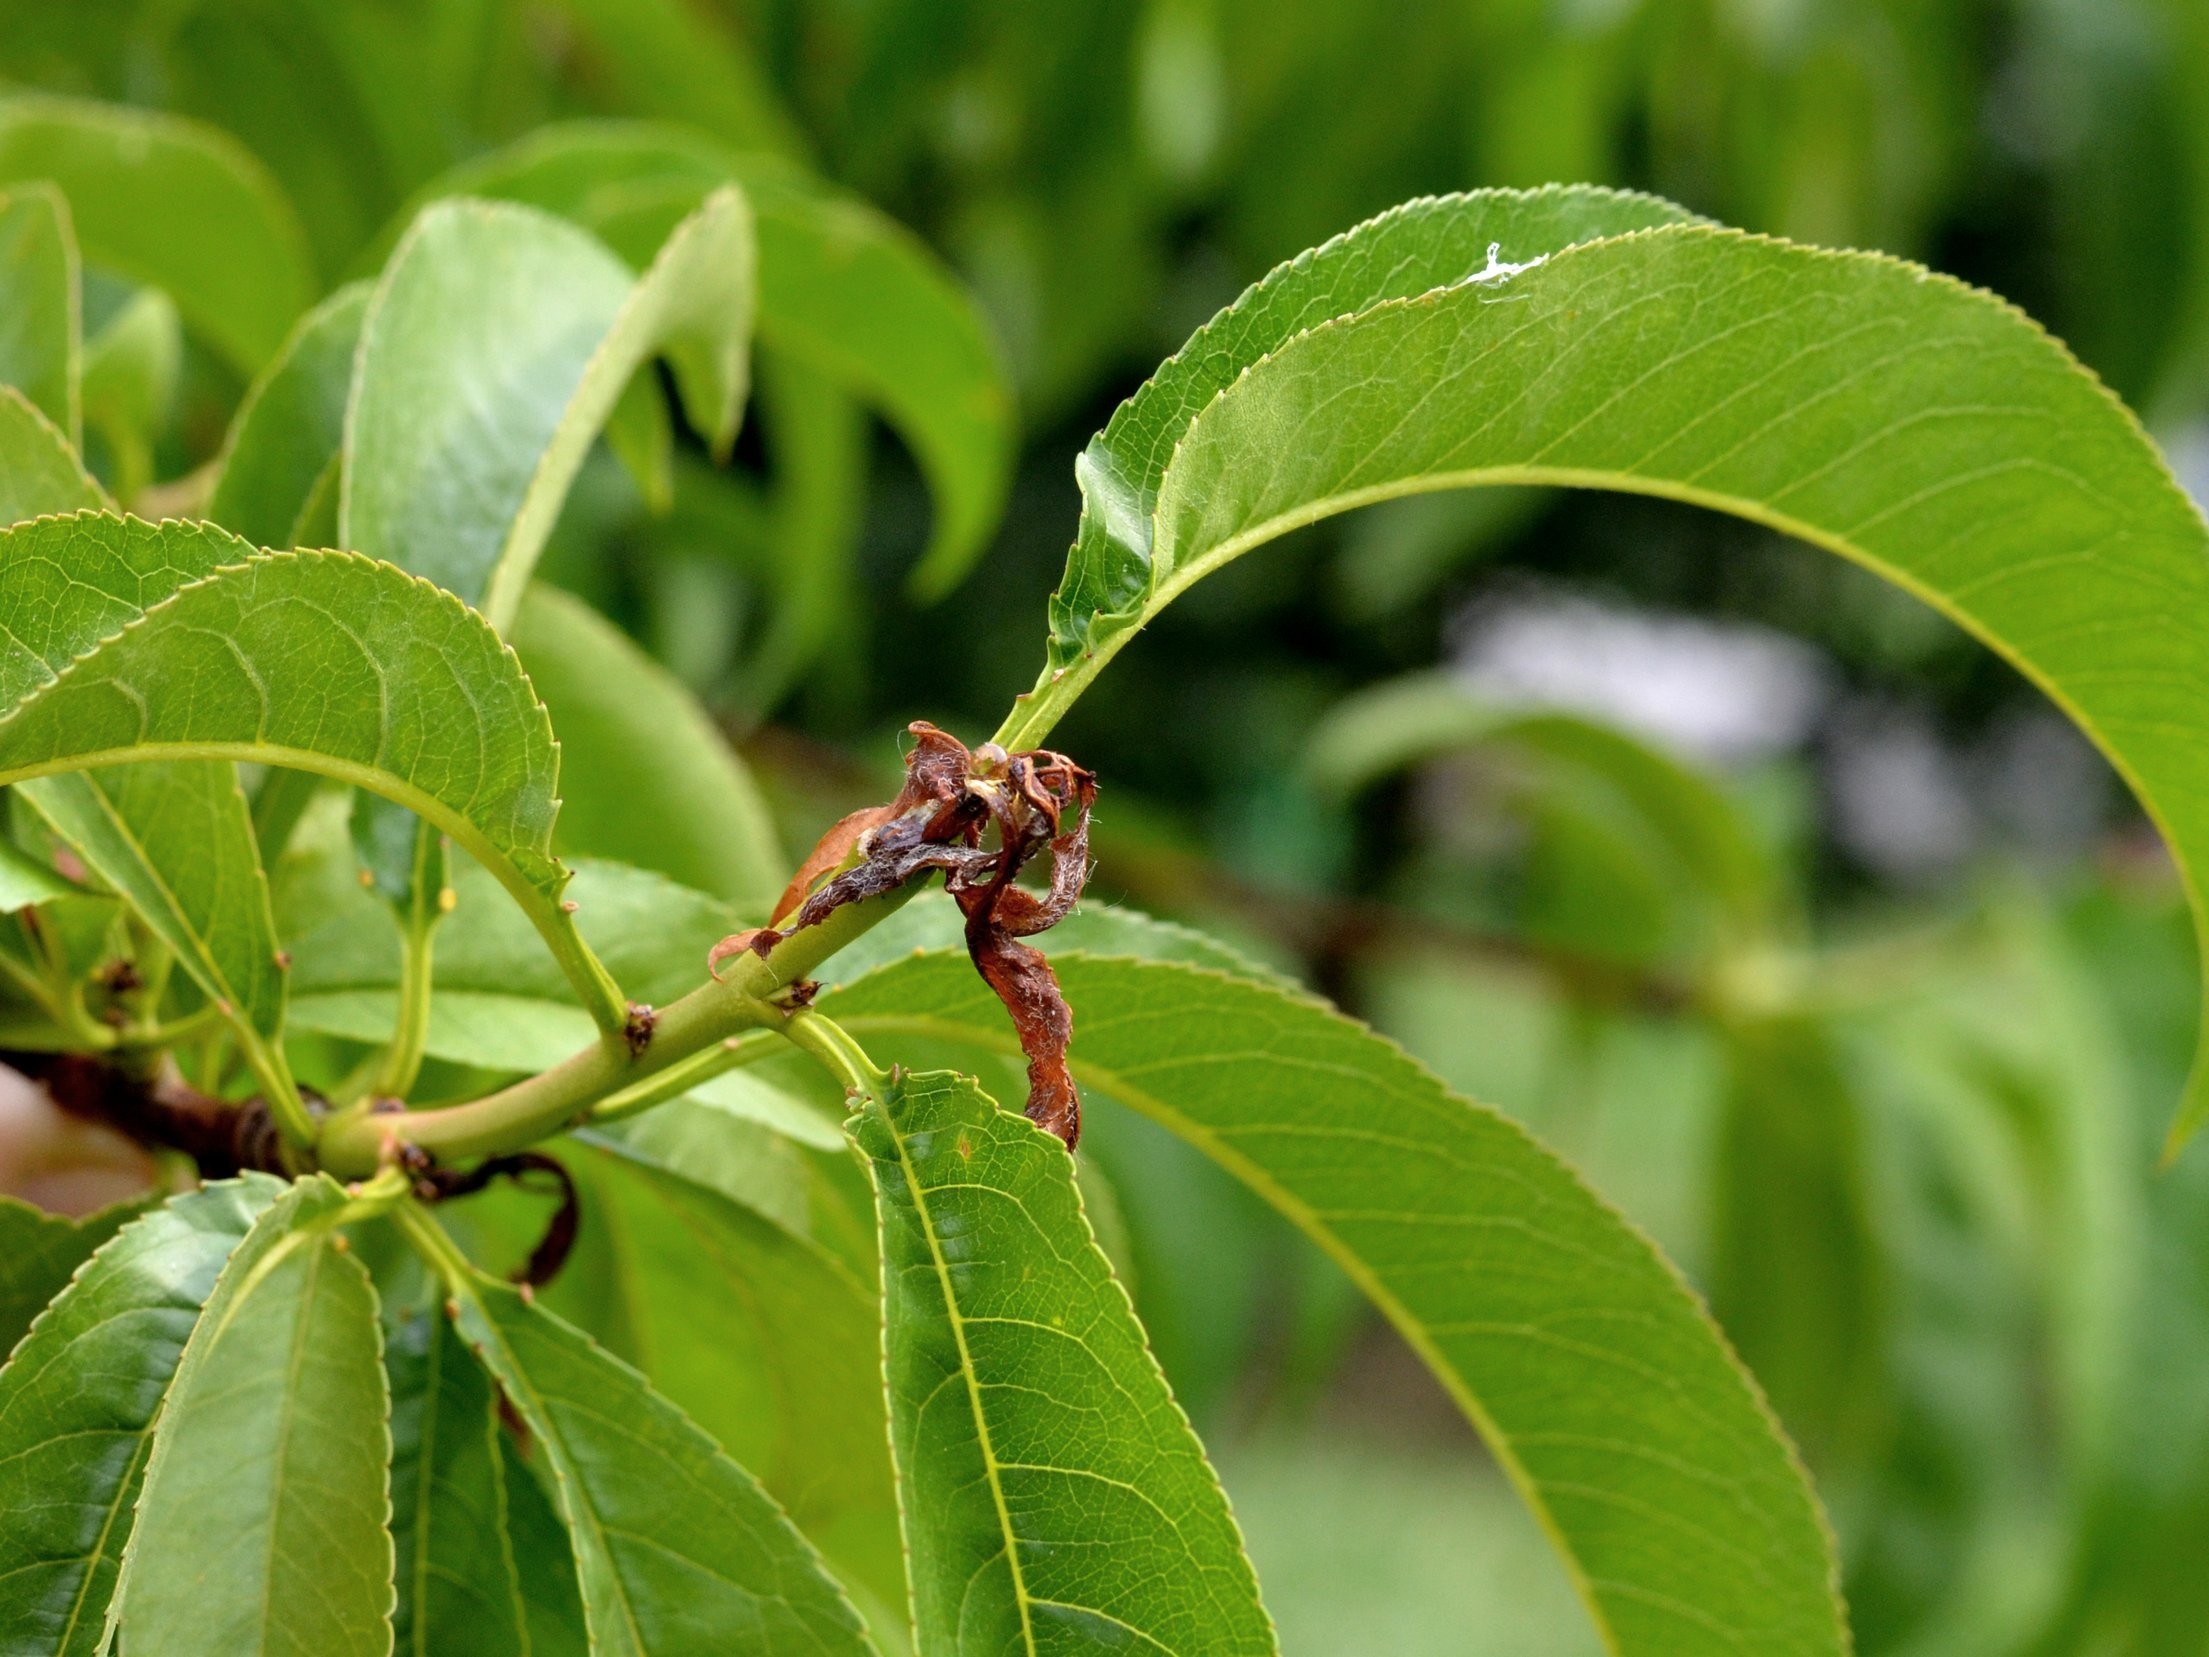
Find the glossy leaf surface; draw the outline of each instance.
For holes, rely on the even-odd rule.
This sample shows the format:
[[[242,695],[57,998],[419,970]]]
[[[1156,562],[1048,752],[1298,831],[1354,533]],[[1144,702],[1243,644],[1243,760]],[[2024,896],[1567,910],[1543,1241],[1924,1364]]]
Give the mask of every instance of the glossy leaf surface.
[[[10,525],[39,515],[105,506],[107,499],[58,428],[13,385],[0,384],[0,525]]]
[[[169,419],[182,376],[185,347],[182,323],[174,302],[159,288],[142,287],[86,343],[82,361],[81,396],[84,427],[105,444],[112,490],[123,500],[134,502],[155,480],[155,445]]]
[[[490,1385],[433,1298],[411,1308],[388,1339],[385,1353],[392,1398],[392,1525],[396,1563],[395,1651],[405,1657],[510,1657],[527,1651],[519,1584],[510,1535],[495,1399]]]
[[[658,871],[689,887],[718,895],[755,920],[763,921],[789,875],[763,798],[748,768],[688,691],[615,626],[574,598],[539,584],[524,598],[511,639],[561,738],[563,804],[556,843],[564,854],[609,858]]]
[[[754,1480],[630,1369],[508,1287],[471,1276],[448,1285],[458,1304],[458,1327],[533,1435],[573,1548],[586,1621],[597,1657],[625,1657],[738,1649],[773,1657],[797,1653],[849,1657],[874,1651],[854,1611],[807,1544]]]
[[[1562,483],[1660,495],[1740,515],[1857,561],[1934,605],[2018,666],[2104,748],[2156,819],[2189,881],[2209,860],[2209,760],[2192,683],[2209,670],[2209,635],[2185,621],[2209,596],[2209,532],[2136,422],[2061,346],[2008,305],[1952,280],[1880,255],[1830,253],[1693,223],[1587,241],[1499,235],[1500,264],[1427,256],[1421,224],[1479,223],[1586,192],[1542,192],[1531,198],[1484,194],[1404,207],[1275,272],[1174,359],[1236,361],[1237,320],[1314,292],[1337,318],[1282,340],[1201,408],[1177,391],[1192,372],[1169,365],[1083,455],[1084,523],[1052,612],[1051,666],[999,735],[1009,748],[1032,745],[1145,620],[1206,572],[1298,525],[1401,494],[1486,483]],[[1383,286],[1354,295],[1326,277],[1400,247]],[[2197,1069],[2175,1134],[2209,1116],[2209,1070]]]
[[[279,1044],[284,1008],[283,972],[249,807],[228,762],[185,760],[123,767],[105,776],[67,774],[25,781],[19,789],[52,829],[136,911],[237,1031],[264,1086],[292,1090]],[[105,497],[64,450],[47,476],[17,478],[18,506],[40,514],[100,507]],[[33,446],[60,438],[48,428],[26,436]],[[0,444],[4,444],[8,408],[0,403]]]
[[[1241,1178],[1323,1246],[1392,1320],[1474,1422],[1557,1540],[1614,1648],[1627,1654],[1704,1652],[1837,1653],[1846,1649],[1829,1539],[1794,1455],[1705,1312],[1649,1243],[1519,1127],[1454,1095],[1389,1043],[1303,994],[1185,966],[1062,954],[1053,961],[1076,1017],[1072,1059],[1077,1078],[1160,1121]],[[931,954],[887,967],[823,997],[822,1006],[877,1050],[898,1034],[973,1040],[1015,1052],[1009,1022],[960,957]]]
[[[0,837],[0,914],[13,914],[31,905],[82,894],[82,889],[66,879],[50,866],[23,852],[11,841]]]
[[[481,195],[530,203],[599,230],[638,264],[666,223],[731,178],[742,185],[756,213],[759,241],[759,327],[762,339],[877,408],[912,448],[936,500],[937,521],[916,579],[931,595],[948,589],[977,557],[1003,506],[1014,454],[1013,410],[1001,367],[973,305],[924,245],[862,201],[833,192],[784,162],[729,151],[696,133],[649,123],[606,121],[552,126],[505,150],[463,166],[431,187],[436,194]]]
[[[392,1551],[388,1523],[388,1401],[375,1294],[366,1271],[330,1222],[346,1196],[335,1182],[318,1175],[293,1186],[261,1216],[226,1264],[183,1352],[160,1415],[117,1592],[123,1649],[149,1649],[185,1657],[386,1657],[391,1645]]]
[[[345,546],[391,560],[476,604],[501,628],[508,623],[578,467],[636,370],[655,355],[667,354],[692,421],[710,441],[724,448],[733,437],[747,379],[754,260],[750,211],[734,190],[716,193],[676,228],[640,278],[590,235],[547,215],[499,202],[445,202],[427,209],[393,255],[366,313],[346,431],[339,535]]]
[[[320,509],[334,514],[338,483],[337,473],[355,354],[372,287],[364,282],[344,286],[301,318],[279,352],[248,391],[231,423],[206,516],[258,546],[280,549],[301,544]]]
[[[56,833],[117,893],[126,899],[248,1045],[256,1073],[269,1078],[285,1072],[279,1045],[285,1012],[286,979],[248,804],[232,764],[218,759],[135,763],[100,774],[67,773],[25,781],[17,786]]]
[[[564,1525],[544,1489],[540,1474],[523,1462],[509,1437],[500,1442],[499,1449],[516,1562],[524,1605],[530,1657],[592,1657],[572,1554]]]
[[[921,1654],[1124,1650],[1195,1654],[1272,1653],[1275,1639],[1223,1494],[1086,1222],[1064,1145],[1021,1117],[1001,1111],[971,1079],[941,1072],[904,1077],[884,1105],[865,1107],[853,1130],[874,1164],[882,1235],[887,1382]]]
[[[1477,282],[1490,267],[1534,260],[1571,244],[1680,221],[1683,211],[1653,198],[1584,187],[1527,192],[1488,192],[1409,203],[1282,264],[1199,330],[1117,411],[1076,463],[1084,503],[1077,540],[1051,611],[1051,665],[1066,667],[1164,603],[1173,563],[1155,558],[1153,517],[1175,452],[1196,418],[1253,366],[1305,333],[1383,303]],[[1253,466],[1269,461],[1270,449],[1250,455]]]
[[[138,1216],[144,1204],[116,1204],[78,1220],[45,1211],[13,1197],[0,1197],[0,1357],[13,1350],[38,1314],[66,1287],[75,1271],[124,1224]]]
[[[545,1297],[547,1306],[593,1330],[761,1483],[813,1543],[883,1603],[903,1610],[905,1591],[880,1380],[880,1313],[873,1282],[808,1237],[803,1174],[750,1124],[738,1124],[724,1147],[697,1133],[682,1144],[602,1140],[573,1158],[594,1233],[581,1238],[573,1278]],[[698,1112],[680,1103],[636,1118],[638,1129],[657,1127],[669,1112]],[[748,1148],[747,1169],[728,1155]]]
[[[284,1188],[276,1179],[255,1175],[181,1196],[124,1228],[102,1248],[31,1329],[0,1374],[0,1509],[15,1517],[0,1532],[0,1638],[9,1650],[86,1657],[98,1651],[157,1416],[189,1336],[230,1255]]]
[[[453,910],[439,929],[428,1044],[431,1054],[493,1069],[532,1070],[552,1065],[592,1039],[593,1027],[562,967],[548,957],[530,912],[514,903],[497,878],[472,861],[453,860]],[[578,934],[633,996],[656,1005],[673,999],[702,981],[706,951],[742,923],[730,906],[643,870],[586,859],[563,892]],[[375,1042],[388,1037],[396,1014],[399,953],[388,915],[358,885],[342,886],[315,927],[297,940],[292,1025]]]
[[[0,531],[0,620],[11,646],[0,658],[0,768],[17,775],[189,753],[298,765],[391,794],[473,849],[524,900],[550,901],[565,877],[550,853],[556,757],[548,723],[519,669],[482,621],[449,596],[368,559],[331,553],[260,554],[214,528],[79,515]]]

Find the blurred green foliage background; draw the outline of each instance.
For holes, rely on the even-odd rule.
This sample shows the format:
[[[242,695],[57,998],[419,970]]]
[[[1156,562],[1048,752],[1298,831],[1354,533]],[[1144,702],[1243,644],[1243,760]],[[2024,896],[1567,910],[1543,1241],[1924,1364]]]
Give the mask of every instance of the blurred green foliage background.
[[[1462,1087],[1520,1116],[1656,1237],[1700,1286],[1804,1449],[1841,1535],[1860,1647],[1873,1654],[2188,1654],[2209,1642],[2209,1152],[2154,1169],[2192,1034],[2192,957],[2169,870],[2107,771],[2009,669],[1925,609],[1820,552],[1657,501],[1500,491],[1375,508],[1207,582],[1101,683],[1058,739],[1104,777],[1096,891],[1215,928],[1341,1000]],[[544,569],[621,620],[727,721],[801,833],[890,790],[906,719],[983,732],[1035,671],[1043,610],[1076,515],[1072,455],[1151,365],[1266,267],[1410,195],[1577,179],[1644,187],[1746,228],[1914,257],[2004,293],[2058,333],[2147,419],[2196,490],[2209,487],[2209,7],[2200,0],[300,0],[0,0],[0,79],[188,113],[228,129],[266,161],[299,210],[325,288],[356,272],[401,204],[446,168],[554,119],[595,113],[670,119],[822,171],[916,228],[966,278],[996,330],[1026,435],[1007,514],[989,556],[950,598],[920,606],[902,583],[929,530],[928,490],[902,448],[764,361],[755,421],[728,470],[688,452],[668,507],[596,456]],[[1417,1367],[1323,1263],[1189,1150],[1103,1111],[1083,1171],[1179,1393],[1217,1445],[1291,1652],[1587,1652],[1594,1639],[1539,1538]],[[186,342],[152,453],[106,460],[171,483],[208,458],[239,388],[233,372]],[[94,288],[88,337],[130,301]]]

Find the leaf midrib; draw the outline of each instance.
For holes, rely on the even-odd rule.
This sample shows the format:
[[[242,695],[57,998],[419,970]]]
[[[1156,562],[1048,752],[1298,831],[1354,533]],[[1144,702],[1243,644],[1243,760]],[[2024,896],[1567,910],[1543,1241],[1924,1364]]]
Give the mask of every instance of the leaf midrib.
[[[132,1500],[138,1487],[133,1474],[141,1481],[152,1443],[154,1419],[150,1417],[146,1427],[139,1431],[131,1460],[104,1515],[98,1536],[92,1549],[81,1556],[86,1566],[72,1599],[68,1617],[55,1648],[57,1652],[67,1652],[72,1638],[82,1622],[98,1561],[104,1556],[106,1545],[127,1500]],[[162,1396],[165,1404],[168,1389],[164,1387]],[[156,1404],[156,1418],[161,1406]]]
[[[426,818],[483,864],[540,928],[572,929],[571,919],[472,820],[389,771],[316,751],[260,742],[259,741],[147,743],[101,749],[0,772],[0,783],[8,784],[77,771],[93,771],[126,764],[173,759],[197,759],[239,761],[304,770],[381,795]]]
[[[1114,1097],[1165,1124],[1229,1170],[1282,1212],[1336,1262],[1414,1350],[1482,1437],[1563,1564],[1608,1651],[1624,1652],[1597,1591],[1512,1444],[1426,1333],[1425,1327],[1311,1208],[1279,1185],[1269,1174],[1182,1113],[1110,1069],[1069,1057],[1075,1075],[1093,1080]],[[1021,1055],[1014,1036],[934,1014],[865,1013],[839,1019],[846,1031],[910,1035],[966,1043],[1012,1057]]]
[[[520,1363],[497,1320],[493,1318],[471,1282],[447,1278],[453,1293],[466,1295],[476,1311],[487,1340],[498,1348],[502,1361],[496,1381],[518,1395],[517,1405],[528,1419],[533,1416],[556,1468],[561,1489],[570,1499],[574,1512],[587,1517],[596,1549],[601,1556],[634,1651],[640,1654],[649,1652],[607,1540],[609,1532],[605,1520],[591,1502],[587,1490],[571,1468],[544,1395],[529,1381],[527,1369]],[[589,1595],[577,1574],[588,1614]]]
[[[876,1104],[893,1142],[943,1294],[948,1321],[959,1356],[961,1378],[976,1427],[986,1475],[1012,1581],[1014,1600],[1019,1612],[1023,1644],[1030,1657],[1037,1657],[1030,1602],[1019,1555],[1019,1540],[1011,1521],[1000,1478],[999,1466],[953,1282],[942,1252],[929,1206],[908,1149],[907,1141],[886,1105]],[[888,1269],[888,1250],[884,1250],[884,1269]]]
[[[417,1456],[414,1524],[412,1532],[412,1570],[413,1583],[410,1645],[416,1657],[429,1657],[426,1645],[425,1593],[431,1558],[429,1546],[432,1487],[436,1452],[436,1425],[442,1411],[438,1408],[446,1330],[432,1324],[424,1368],[423,1418]]]
[[[192,941],[195,954],[211,980],[224,986],[216,1004],[247,1053],[249,1065],[265,1083],[291,1093],[296,1090],[281,1045],[283,1003],[280,977],[275,1025],[265,1032],[248,1012],[246,996],[230,980],[212,953],[200,928],[191,922],[157,859],[151,856],[128,820],[118,811],[110,794],[94,778],[86,776],[99,811],[139,864],[143,876],[158,894],[180,932]],[[265,872],[255,865],[264,911],[269,901]]]
[[[312,1245],[305,1281],[297,1302],[298,1311],[283,1378],[281,1411],[273,1462],[279,1487],[273,1493],[262,1579],[261,1646],[267,1649],[278,1609],[273,1589],[278,1551],[286,1533],[278,1518],[286,1505],[283,1498],[284,1472],[297,1415],[298,1379],[306,1361],[308,1338],[314,1327],[313,1302],[328,1250],[322,1246],[325,1240],[322,1227],[294,1234]],[[268,1274],[262,1271],[249,1287],[257,1290]],[[287,1251],[281,1246],[272,1252],[271,1264]]]

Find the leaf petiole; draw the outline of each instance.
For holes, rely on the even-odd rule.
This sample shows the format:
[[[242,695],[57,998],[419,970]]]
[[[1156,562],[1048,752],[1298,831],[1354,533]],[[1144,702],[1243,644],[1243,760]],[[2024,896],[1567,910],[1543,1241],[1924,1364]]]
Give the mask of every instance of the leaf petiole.
[[[890,1088],[890,1076],[874,1064],[856,1039],[831,1018],[808,1008],[791,1014],[778,1033],[817,1060],[851,1095],[885,1102]]]
[[[405,1196],[384,1210],[451,1295],[472,1295],[477,1272],[446,1231],[421,1202]],[[388,1169],[377,1178],[398,1177],[404,1190],[405,1176],[401,1170]]]
[[[0,971],[45,1014],[66,1045],[81,1046],[89,1043],[93,1051],[113,1043],[113,1033],[89,1019],[68,984],[56,981],[39,929],[25,924],[23,929],[31,933],[40,970],[17,958],[11,950],[0,949]]]
[[[437,831],[427,823],[416,823],[407,909],[399,918],[401,949],[397,1024],[371,1087],[376,1094],[403,1100],[417,1081],[425,1054],[432,990],[435,935],[451,893],[443,878],[444,863]]]
[[[777,1050],[770,1031],[763,1029],[726,1037],[720,1042],[670,1066],[649,1079],[609,1095],[592,1108],[589,1114],[591,1122],[601,1124],[622,1120],[688,1092],[719,1074],[756,1062]]]

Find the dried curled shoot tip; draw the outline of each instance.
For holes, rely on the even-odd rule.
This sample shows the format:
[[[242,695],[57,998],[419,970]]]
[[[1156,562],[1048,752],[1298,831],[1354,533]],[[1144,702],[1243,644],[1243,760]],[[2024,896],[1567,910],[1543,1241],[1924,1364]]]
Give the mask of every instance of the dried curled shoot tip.
[[[1028,1117],[1073,1147],[1079,1139],[1079,1101],[1066,1061],[1073,1023],[1054,974],[1043,954],[1019,941],[1048,929],[1073,909],[1089,876],[1087,837],[1095,777],[1062,755],[1042,750],[1010,754],[988,742],[973,751],[931,724],[916,721],[903,789],[890,804],[855,813],[832,826],[805,860],[779,902],[770,926],[727,938],[710,953],[709,968],[746,950],[764,957],[787,935],[823,921],[840,907],[895,891],[917,877],[939,870],[964,915],[967,947],[975,966],[1012,1016],[1029,1069]],[[1048,887],[1038,894],[1015,884],[1023,869],[1046,848],[1052,860]],[[813,888],[856,853],[860,861]]]

